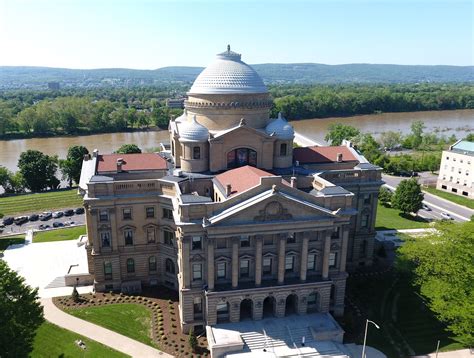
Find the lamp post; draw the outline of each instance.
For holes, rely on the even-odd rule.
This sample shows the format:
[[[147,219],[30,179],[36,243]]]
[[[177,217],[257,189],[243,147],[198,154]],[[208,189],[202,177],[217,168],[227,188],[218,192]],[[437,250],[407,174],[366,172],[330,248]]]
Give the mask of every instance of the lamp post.
[[[377,329],[380,329],[380,327],[373,321],[366,319],[365,332],[364,336],[364,340],[362,352],[361,358],[365,358],[366,341],[367,337],[368,325],[369,322],[373,324]]]

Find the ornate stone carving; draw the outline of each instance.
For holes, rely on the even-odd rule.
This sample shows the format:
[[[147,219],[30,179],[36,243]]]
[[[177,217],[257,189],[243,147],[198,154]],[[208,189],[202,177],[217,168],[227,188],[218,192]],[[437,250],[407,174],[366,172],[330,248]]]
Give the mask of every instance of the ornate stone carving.
[[[260,210],[258,215],[253,219],[258,222],[267,221],[284,220],[288,220],[292,218],[292,215],[288,213],[288,210],[283,207],[280,203],[276,201],[272,201],[265,206],[263,210]]]

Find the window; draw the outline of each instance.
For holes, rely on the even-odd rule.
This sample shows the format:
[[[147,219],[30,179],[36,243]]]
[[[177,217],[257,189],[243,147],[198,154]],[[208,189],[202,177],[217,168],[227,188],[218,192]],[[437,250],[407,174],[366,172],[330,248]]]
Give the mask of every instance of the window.
[[[288,236],[286,242],[287,240],[287,244],[291,244],[296,243],[296,234],[292,233],[294,234],[292,234]]]
[[[367,242],[368,241],[364,240],[360,243],[360,252],[359,257],[366,257],[367,247]]]
[[[371,198],[370,194],[364,194],[364,204],[370,204],[371,200]]]
[[[192,239],[192,250],[201,250],[202,248],[202,237],[198,236],[193,236]]]
[[[134,259],[130,258],[128,259],[127,260],[127,273],[134,273],[135,271],[135,264]]]
[[[155,256],[151,256],[150,258],[149,256],[149,261],[148,263],[149,267],[149,271],[152,272],[156,271],[157,269],[157,265],[156,258]]]
[[[166,230],[163,231],[164,235],[164,242],[166,245],[173,246],[174,237],[174,233],[170,231]]]
[[[153,207],[147,207],[146,210],[146,218],[154,218],[155,216],[155,208]]]
[[[268,257],[264,257],[266,258],[263,258],[263,274],[266,275],[271,275],[272,273],[272,258]]]
[[[368,228],[369,224],[369,214],[363,214],[361,218],[361,227],[366,228]]]
[[[287,154],[287,145],[286,143],[282,143],[280,146],[280,156],[286,156]]]
[[[227,247],[226,240],[225,238],[220,238],[216,240],[216,245],[218,249],[222,249]]]
[[[202,149],[198,146],[194,146],[196,147],[193,147],[193,159],[200,159],[201,155],[201,151],[199,150]]]
[[[316,254],[308,254],[307,265],[307,270],[310,271],[315,271],[316,269]]]
[[[216,308],[217,312],[218,315],[223,314],[227,314],[228,312],[228,306],[227,302],[222,302],[218,303]]]
[[[192,267],[192,275],[193,281],[201,280],[202,278],[202,265],[200,264],[193,264]]]
[[[250,260],[241,260],[240,263],[240,277],[249,277]]]
[[[154,243],[156,240],[155,233],[155,229],[153,228],[147,228],[146,232],[147,234],[147,242],[150,243]]]
[[[165,268],[166,272],[173,274],[175,273],[175,266],[172,260],[168,258],[165,261]],[[193,267],[194,269],[194,266]]]
[[[217,265],[217,278],[220,279],[225,279],[226,277],[226,262],[218,262]]]
[[[249,236],[242,236],[240,239],[240,247],[250,247],[250,240]]]
[[[271,235],[265,235],[264,238],[264,245],[273,245],[273,236]]]
[[[110,236],[110,232],[106,231],[108,232],[102,232],[100,233],[101,245],[103,248],[110,247],[111,243]]]
[[[295,269],[294,268],[295,257],[291,255],[287,255],[285,258],[285,271],[287,272],[291,272]]]
[[[132,245],[133,245],[133,231],[130,229],[126,229],[125,231],[124,229],[124,233],[125,245],[129,246]]]
[[[163,208],[163,218],[166,219],[172,220],[173,218],[173,213],[171,209],[167,208]]]
[[[317,302],[317,296],[316,292],[312,292],[314,293],[309,294],[307,300],[307,304],[310,305],[315,305]]]
[[[101,209],[99,212],[99,221],[104,222],[108,221],[109,219],[108,210],[106,209]]]
[[[336,267],[337,261],[337,253],[331,252],[329,255],[329,267],[331,268]]]
[[[338,239],[340,236],[340,228],[338,227],[336,228],[335,228],[331,235],[331,239]]]
[[[126,208],[124,209],[123,210],[123,220],[131,220],[132,218],[132,212],[130,208]]]
[[[201,297],[194,297],[193,302],[193,306],[194,316],[201,316],[202,314],[202,301]]]
[[[231,151],[227,154],[227,166],[229,169],[243,166],[248,165],[253,166],[257,166],[257,152],[251,149],[245,148],[239,148]]]
[[[105,261],[104,264],[104,272],[105,280],[111,280],[112,278],[112,266],[111,262],[107,261]]]

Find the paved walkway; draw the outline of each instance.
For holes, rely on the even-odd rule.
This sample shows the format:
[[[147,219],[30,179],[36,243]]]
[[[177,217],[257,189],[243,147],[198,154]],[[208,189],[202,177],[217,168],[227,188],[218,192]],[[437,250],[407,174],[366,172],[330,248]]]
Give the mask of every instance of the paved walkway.
[[[159,350],[137,341],[112,331],[89,322],[80,319],[70,315],[62,311],[54,305],[51,298],[45,298],[40,300],[44,308],[44,315],[46,319],[52,323],[96,341],[116,350],[134,357],[146,358],[149,357],[173,357],[173,356]]]
[[[438,353],[437,357],[440,358],[470,358],[474,357],[474,351],[470,352],[472,351],[468,349],[461,349],[463,350],[459,350],[447,352],[442,352]],[[415,356],[412,358],[434,358],[436,357],[436,353],[432,353],[428,355],[421,355]]]

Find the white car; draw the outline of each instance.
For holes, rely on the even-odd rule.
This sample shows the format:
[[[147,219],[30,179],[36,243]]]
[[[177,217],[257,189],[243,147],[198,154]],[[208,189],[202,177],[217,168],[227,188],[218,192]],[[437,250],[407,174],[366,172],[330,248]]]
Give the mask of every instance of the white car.
[[[440,214],[442,218],[442,219],[447,220],[453,220],[452,216],[448,213],[444,212],[441,212]]]

